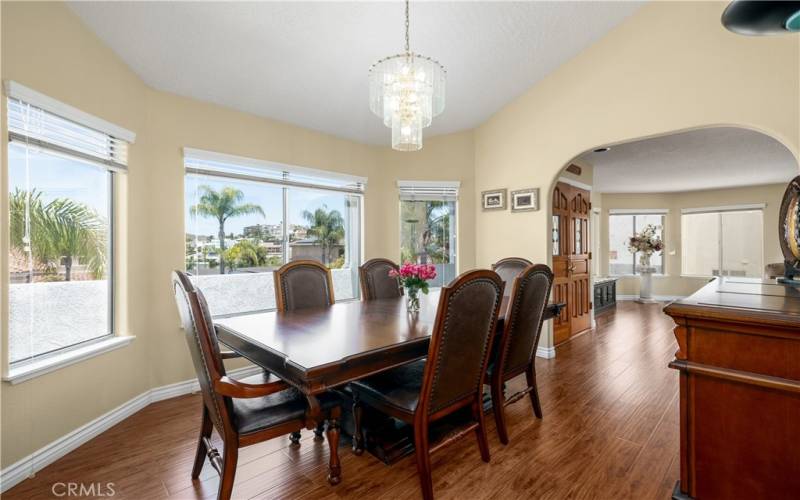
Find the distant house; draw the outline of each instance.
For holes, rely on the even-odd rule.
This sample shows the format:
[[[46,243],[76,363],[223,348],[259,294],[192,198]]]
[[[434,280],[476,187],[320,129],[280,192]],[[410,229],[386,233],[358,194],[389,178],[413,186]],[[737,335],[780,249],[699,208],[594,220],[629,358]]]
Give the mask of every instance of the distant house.
[[[344,245],[340,244],[332,245],[328,250],[328,256],[323,255],[323,250],[322,246],[316,237],[311,237],[299,240],[290,243],[291,253],[291,260],[299,260],[304,259],[319,260],[325,263],[330,263],[344,255]]]
[[[260,245],[258,245],[266,249],[266,254],[269,256],[281,256],[283,252],[282,245],[280,242],[270,241],[261,242]]]

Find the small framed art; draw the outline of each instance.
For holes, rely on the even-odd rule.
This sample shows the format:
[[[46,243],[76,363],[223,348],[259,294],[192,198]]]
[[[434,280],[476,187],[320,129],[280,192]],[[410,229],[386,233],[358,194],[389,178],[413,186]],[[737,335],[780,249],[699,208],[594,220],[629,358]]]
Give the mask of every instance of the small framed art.
[[[505,210],[507,205],[507,189],[498,189],[494,190],[482,191],[482,207],[484,211],[491,210]]]
[[[516,190],[511,192],[511,208],[512,212],[535,211],[539,209],[539,188],[531,188],[529,189]]]

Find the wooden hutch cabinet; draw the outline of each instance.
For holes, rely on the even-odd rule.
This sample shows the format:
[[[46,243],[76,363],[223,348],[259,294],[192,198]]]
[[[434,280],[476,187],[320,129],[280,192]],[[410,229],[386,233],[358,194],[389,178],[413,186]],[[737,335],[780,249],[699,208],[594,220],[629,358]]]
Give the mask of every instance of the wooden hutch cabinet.
[[[670,366],[680,372],[680,480],[672,498],[721,499],[777,499],[800,498],[800,289],[770,281],[741,278],[717,278],[692,296],[668,305],[664,310],[677,324],[674,332],[679,348]]]

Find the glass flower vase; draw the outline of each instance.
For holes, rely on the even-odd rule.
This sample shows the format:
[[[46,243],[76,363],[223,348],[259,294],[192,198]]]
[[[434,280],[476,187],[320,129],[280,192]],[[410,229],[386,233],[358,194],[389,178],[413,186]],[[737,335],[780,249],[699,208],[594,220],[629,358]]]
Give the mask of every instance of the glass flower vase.
[[[420,289],[416,287],[407,287],[405,288],[407,299],[406,303],[408,312],[413,313],[417,313],[420,308],[419,295]]]

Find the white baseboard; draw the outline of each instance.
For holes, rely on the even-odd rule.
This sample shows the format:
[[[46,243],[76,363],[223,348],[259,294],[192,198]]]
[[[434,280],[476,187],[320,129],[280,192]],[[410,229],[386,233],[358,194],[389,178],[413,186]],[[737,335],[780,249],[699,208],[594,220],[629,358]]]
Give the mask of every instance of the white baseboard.
[[[660,302],[670,302],[684,298],[684,296],[670,295],[653,295],[653,299]],[[632,301],[637,299],[640,297],[637,295],[619,295],[619,293],[616,297],[618,301]]]
[[[193,379],[151,389],[128,401],[36,451],[24,458],[0,471],[0,493],[4,492],[99,435],[152,403],[179,396],[199,391],[199,383],[197,379]],[[227,372],[233,378],[242,378],[260,373],[261,368],[256,366],[249,366]]]
[[[548,359],[552,359],[556,357],[556,351],[555,347],[549,347],[537,346],[536,356],[538,357]]]

